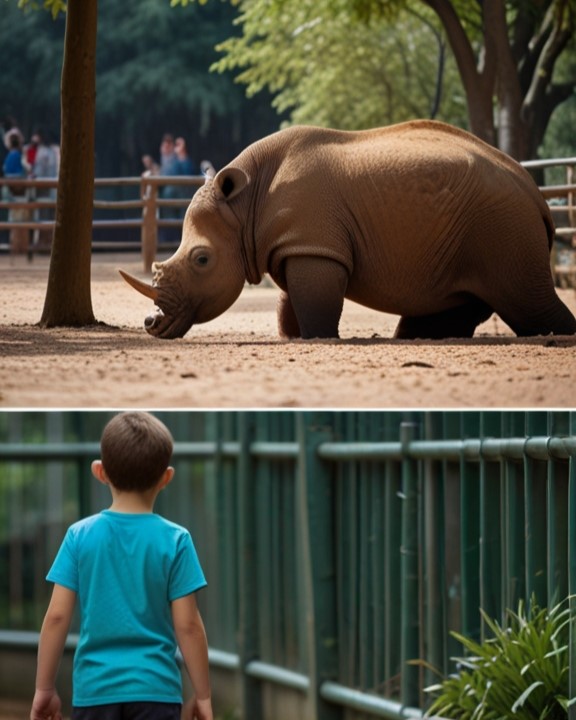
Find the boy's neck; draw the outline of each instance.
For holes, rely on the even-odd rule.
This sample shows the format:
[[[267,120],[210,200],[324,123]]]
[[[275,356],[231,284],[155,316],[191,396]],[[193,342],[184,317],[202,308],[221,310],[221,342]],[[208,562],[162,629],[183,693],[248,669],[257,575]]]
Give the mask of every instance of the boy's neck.
[[[113,503],[108,509],[115,512],[138,514],[149,513],[153,513],[157,492],[140,493],[136,492],[123,492],[112,489]]]

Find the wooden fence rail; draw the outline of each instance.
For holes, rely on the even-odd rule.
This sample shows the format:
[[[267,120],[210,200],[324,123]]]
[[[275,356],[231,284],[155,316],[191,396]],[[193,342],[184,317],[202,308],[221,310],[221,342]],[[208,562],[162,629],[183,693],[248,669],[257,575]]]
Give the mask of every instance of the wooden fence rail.
[[[205,182],[204,176],[138,176],[140,177],[95,178],[94,210],[99,214],[93,221],[93,229],[140,228],[140,239],[131,241],[93,240],[93,248],[107,250],[140,249],[145,272],[149,272],[157,253],[159,228],[181,228],[182,218],[164,217],[163,209],[182,210],[186,208],[194,191]],[[53,230],[58,180],[34,179],[20,180],[0,178],[0,192],[7,198],[0,202],[0,211],[8,210],[8,221],[0,221],[0,231],[10,231],[10,244],[0,245],[0,250],[14,252],[18,245],[25,247],[30,256],[34,252],[49,248],[50,241],[43,246],[36,241],[40,232],[49,233]],[[557,284],[564,287],[576,287],[576,157],[527,161],[522,164],[529,170],[543,173],[550,168],[563,168],[565,179],[564,184],[542,184],[540,189],[550,206],[556,227],[556,235],[563,243],[554,250],[552,266]],[[123,200],[99,199],[97,194],[114,188],[127,188],[135,197]],[[163,199],[158,189],[169,186],[186,188],[190,191],[175,199]],[[22,188],[24,193],[21,197],[11,193],[8,188]],[[34,232],[35,243],[29,241],[30,231]],[[117,217],[131,211],[135,213],[129,217]],[[106,219],[100,216],[109,211],[112,216]],[[164,248],[175,247],[175,243],[165,243]]]
[[[187,207],[194,192],[206,179],[202,176],[144,176],[140,177],[95,178],[95,195],[93,206],[100,216],[107,210],[113,215],[109,218],[94,217],[93,228],[119,229],[126,228],[140,228],[140,237],[139,241],[111,241],[93,240],[93,249],[141,249],[145,272],[149,272],[157,253],[159,228],[180,228],[182,223],[182,217],[162,217],[162,209],[183,210]],[[38,240],[40,232],[53,232],[58,180],[34,179],[18,180],[11,178],[0,178],[0,190],[6,199],[0,200],[0,210],[8,210],[8,220],[0,222],[0,231],[10,231],[10,243],[0,248],[14,252],[19,248],[30,255],[47,248]],[[126,200],[114,200],[98,199],[99,191],[120,188],[127,188],[136,197]],[[170,199],[160,197],[159,188],[168,187],[189,189],[181,197]],[[137,211],[131,217],[119,217],[117,215],[132,211]],[[30,238],[30,231],[34,231],[34,242]],[[22,194],[12,192],[19,189]]]

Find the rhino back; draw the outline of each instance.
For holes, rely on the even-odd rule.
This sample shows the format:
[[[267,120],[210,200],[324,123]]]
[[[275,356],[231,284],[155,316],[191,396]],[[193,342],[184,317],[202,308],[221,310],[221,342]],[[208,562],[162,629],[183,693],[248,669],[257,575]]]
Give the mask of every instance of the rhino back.
[[[249,147],[238,159],[256,177],[253,192],[253,231],[259,267],[282,283],[282,261],[294,254],[322,255],[341,261],[350,271],[349,297],[367,305],[392,312],[412,301],[415,274],[419,279],[422,292],[452,283],[455,269],[461,273],[462,256],[482,254],[482,247],[467,247],[471,222],[482,223],[488,214],[496,220],[522,197],[534,209],[533,223],[548,211],[530,176],[514,160],[465,132],[433,121],[416,121],[367,131],[348,132],[298,126],[281,131]]]

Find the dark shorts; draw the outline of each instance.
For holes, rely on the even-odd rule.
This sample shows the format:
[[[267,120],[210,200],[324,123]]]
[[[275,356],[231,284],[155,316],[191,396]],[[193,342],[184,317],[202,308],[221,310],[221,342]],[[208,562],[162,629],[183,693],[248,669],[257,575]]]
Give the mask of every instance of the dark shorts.
[[[74,707],[72,711],[72,720],[180,720],[181,704],[172,704],[149,702],[131,702],[133,703],[112,704],[86,707]]]

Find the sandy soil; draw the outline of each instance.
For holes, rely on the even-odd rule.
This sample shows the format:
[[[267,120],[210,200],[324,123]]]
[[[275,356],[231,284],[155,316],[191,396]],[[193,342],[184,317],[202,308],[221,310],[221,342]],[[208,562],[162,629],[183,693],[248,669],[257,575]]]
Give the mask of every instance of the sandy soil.
[[[0,720],[26,720],[29,718],[30,710],[30,703],[6,701],[7,700],[0,700]]]
[[[274,407],[383,408],[576,407],[576,337],[517,339],[496,316],[483,325],[472,340],[431,342],[391,340],[397,318],[346,303],[343,315],[340,340],[284,342],[276,334],[275,308],[278,291],[272,287],[247,287],[235,305],[217,320],[194,328],[181,340],[162,341],[148,336],[141,324],[153,305],[126,285],[117,273],[118,266],[144,278],[140,256],[134,255],[95,255],[93,263],[93,308],[100,325],[81,329],[40,329],[36,324],[42,314],[49,258],[38,256],[29,264],[24,257],[0,257],[0,272],[3,301],[0,310],[0,406],[18,408],[119,408],[134,407],[157,408],[267,408]],[[576,312],[576,293],[572,290],[562,290],[561,297]]]

